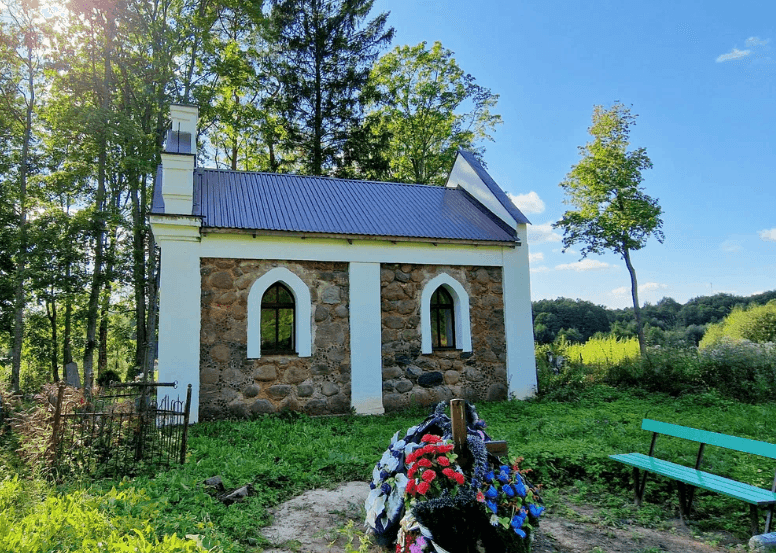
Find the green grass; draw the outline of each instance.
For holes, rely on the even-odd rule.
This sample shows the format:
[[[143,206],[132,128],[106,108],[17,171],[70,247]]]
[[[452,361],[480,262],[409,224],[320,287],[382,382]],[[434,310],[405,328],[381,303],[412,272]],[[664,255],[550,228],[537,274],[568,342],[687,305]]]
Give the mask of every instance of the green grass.
[[[350,416],[312,419],[301,415],[266,416],[249,422],[208,422],[192,426],[187,463],[148,477],[91,483],[71,482],[57,490],[50,486],[35,496],[85,491],[99,503],[111,493],[128,494],[124,509],[133,516],[152,511],[151,523],[157,536],[196,534],[205,548],[228,552],[257,551],[264,543],[259,530],[270,523],[269,509],[306,490],[352,480],[368,481],[374,465],[396,431],[403,431],[425,418],[427,412],[416,410],[400,414],[375,417]],[[676,397],[635,391],[625,392],[601,385],[581,391],[575,403],[539,400],[477,405],[493,439],[507,439],[511,455],[525,457],[524,468],[533,468],[532,481],[546,486],[545,500],[552,510],[562,515],[565,502],[572,501],[597,506],[601,520],[614,526],[623,519],[658,528],[678,512],[675,484],[665,479],[649,478],[642,509],[633,507],[630,468],[607,459],[613,452],[648,451],[651,435],[639,429],[644,417],[772,442],[776,422],[776,403],[750,405],[724,399],[714,393]],[[744,539],[748,528],[748,509],[743,503],[699,490],[695,500],[693,520],[698,530],[727,530]],[[708,447],[705,454],[704,469],[766,488],[770,487],[775,463],[764,458]],[[201,481],[218,474],[229,489],[252,482],[257,493],[242,504],[226,507],[208,494]],[[692,466],[697,450],[692,443],[662,436],[657,443],[656,455]]]

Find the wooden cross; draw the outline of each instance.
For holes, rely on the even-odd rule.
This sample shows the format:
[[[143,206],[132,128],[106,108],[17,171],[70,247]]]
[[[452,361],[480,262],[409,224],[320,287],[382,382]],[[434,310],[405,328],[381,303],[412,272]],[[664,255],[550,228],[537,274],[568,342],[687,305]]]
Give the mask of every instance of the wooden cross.
[[[462,399],[453,399],[450,403],[452,427],[452,436],[455,447],[455,452],[458,456],[458,462],[462,468],[467,469],[471,468],[473,460],[472,456],[467,447],[467,426],[465,412],[465,401]],[[488,452],[497,457],[508,456],[508,447],[506,441],[492,441],[486,443],[485,446]]]

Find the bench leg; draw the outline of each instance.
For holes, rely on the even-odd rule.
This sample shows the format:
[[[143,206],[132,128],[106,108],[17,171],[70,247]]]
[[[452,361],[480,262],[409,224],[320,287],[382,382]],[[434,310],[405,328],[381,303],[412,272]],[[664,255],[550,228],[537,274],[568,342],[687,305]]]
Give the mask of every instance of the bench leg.
[[[759,534],[759,520],[758,509],[756,505],[750,504],[751,532],[753,536]]]
[[[646,478],[647,474],[645,470],[642,478],[639,477],[639,469],[633,466],[634,493],[636,505],[640,506],[642,501]]]
[[[775,505],[771,504],[768,509],[766,520],[764,533],[766,533],[766,534],[770,532],[770,528],[773,516],[774,506]]]
[[[679,502],[680,519],[682,523],[686,525],[687,521],[689,518],[689,513],[686,506],[687,495],[687,491],[683,482],[677,481],[678,488]]]

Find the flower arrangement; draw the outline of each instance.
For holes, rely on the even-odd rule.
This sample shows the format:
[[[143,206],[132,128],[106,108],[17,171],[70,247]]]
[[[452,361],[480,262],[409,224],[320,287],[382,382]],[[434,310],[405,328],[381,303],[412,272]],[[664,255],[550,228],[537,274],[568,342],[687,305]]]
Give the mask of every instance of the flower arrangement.
[[[464,470],[452,444],[450,419],[444,414],[444,404],[439,404],[431,415],[420,425],[410,428],[402,440],[396,432],[389,447],[375,467],[369,496],[366,501],[366,522],[382,546],[395,545],[396,553],[447,553],[447,549],[464,551],[475,546],[508,552],[530,552],[531,532],[543,511],[537,489],[530,484],[519,464],[524,459],[518,458],[509,465],[502,464],[499,459],[487,453],[485,445],[490,439],[484,431],[485,423],[479,419],[472,405],[467,405],[468,424],[467,448],[472,461]]]

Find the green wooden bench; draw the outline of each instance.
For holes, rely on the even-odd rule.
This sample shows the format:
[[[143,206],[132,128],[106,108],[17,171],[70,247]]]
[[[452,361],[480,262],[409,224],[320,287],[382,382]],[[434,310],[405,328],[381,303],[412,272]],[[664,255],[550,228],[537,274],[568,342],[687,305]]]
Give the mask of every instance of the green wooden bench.
[[[644,419],[641,429],[654,432],[648,455],[633,453],[610,455],[611,459],[632,466],[633,470],[635,496],[637,505],[641,505],[646,479],[646,473],[650,472],[678,481],[680,514],[683,520],[689,516],[695,488],[700,488],[738,499],[750,505],[751,529],[753,535],[758,534],[758,508],[767,506],[768,510],[765,525],[765,533],[769,532],[776,499],[776,474],[770,491],[699,470],[703,457],[706,444],[733,450],[776,459],[776,444],[769,443],[681,426],[652,420]],[[693,441],[700,444],[694,469],[653,457],[657,434],[667,435]],[[639,479],[639,469],[645,473]]]

